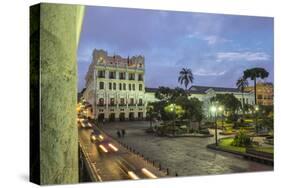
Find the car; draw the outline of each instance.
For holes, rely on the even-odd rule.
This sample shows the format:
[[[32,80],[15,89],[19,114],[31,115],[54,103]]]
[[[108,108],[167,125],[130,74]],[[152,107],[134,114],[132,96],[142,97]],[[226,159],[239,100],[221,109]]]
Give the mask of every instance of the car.
[[[103,140],[103,141],[97,143],[98,148],[101,153],[114,153],[118,151],[119,150],[114,144],[107,140]]]
[[[87,119],[80,118],[80,120],[78,120],[78,125],[79,125],[83,128],[93,128],[92,122],[91,124]]]
[[[100,131],[96,130],[93,130],[91,133],[90,138],[92,142],[100,142],[104,140],[104,136],[102,135]]]
[[[120,168],[130,179],[135,179],[133,180],[140,179],[139,175],[136,174],[137,169],[133,166],[135,165],[130,164],[129,162],[125,160],[120,158],[121,159],[116,160],[117,163]]]

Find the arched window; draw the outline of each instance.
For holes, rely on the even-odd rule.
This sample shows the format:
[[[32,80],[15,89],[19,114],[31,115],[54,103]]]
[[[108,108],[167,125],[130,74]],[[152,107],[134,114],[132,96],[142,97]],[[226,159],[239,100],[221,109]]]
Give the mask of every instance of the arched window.
[[[100,98],[99,101],[98,105],[103,106],[104,104],[104,98]]]

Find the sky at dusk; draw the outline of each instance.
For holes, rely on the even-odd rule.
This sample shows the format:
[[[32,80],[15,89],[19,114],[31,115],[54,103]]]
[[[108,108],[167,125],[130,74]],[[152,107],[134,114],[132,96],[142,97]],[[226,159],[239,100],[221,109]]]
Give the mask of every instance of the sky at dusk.
[[[265,17],[237,16],[218,14],[196,13],[187,12],[167,11],[101,7],[91,6],[86,8],[80,39],[78,50],[78,70],[79,80],[78,84],[79,92],[85,85],[85,76],[91,61],[93,49],[103,49],[108,51],[109,55],[117,54],[125,57],[136,55],[141,55],[145,56],[145,83],[146,87],[153,87],[166,86],[173,87],[180,86],[177,81],[179,71],[183,68],[191,68],[194,76],[194,81],[193,85],[216,86],[223,87],[235,87],[236,80],[243,75],[243,70],[248,68],[259,67],[265,68],[270,74],[266,81],[273,82],[273,65],[274,61],[273,46],[273,18]]]

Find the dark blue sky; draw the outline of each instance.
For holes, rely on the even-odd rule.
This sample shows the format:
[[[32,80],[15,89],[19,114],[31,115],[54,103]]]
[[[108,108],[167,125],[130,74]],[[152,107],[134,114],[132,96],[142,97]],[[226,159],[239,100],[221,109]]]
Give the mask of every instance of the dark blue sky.
[[[267,81],[273,82],[273,63],[274,59],[273,48],[273,18],[245,16],[236,16],[217,14],[198,13],[169,11],[161,11],[137,9],[114,8],[90,6],[86,10],[80,40],[78,51],[78,58],[79,90],[84,87],[86,73],[91,61],[92,52],[94,48],[107,50],[110,55],[115,53],[125,57],[141,54],[145,56],[146,76],[145,83],[147,87],[169,86],[174,87],[179,85],[177,81],[178,73],[182,67],[191,68],[194,75],[194,84],[199,85],[203,85],[229,87],[235,87],[236,80],[240,77],[245,69],[258,66],[264,68],[269,71],[270,75]]]

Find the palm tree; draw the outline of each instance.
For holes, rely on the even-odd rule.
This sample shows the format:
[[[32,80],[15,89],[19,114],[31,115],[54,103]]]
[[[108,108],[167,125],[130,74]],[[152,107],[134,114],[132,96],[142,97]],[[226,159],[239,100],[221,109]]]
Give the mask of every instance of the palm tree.
[[[259,78],[263,79],[269,76],[269,72],[268,72],[263,68],[255,67],[257,68],[248,69],[244,71],[244,75],[243,78],[246,79],[251,78],[249,79],[254,80],[254,84],[255,98],[255,105],[257,104],[256,87],[256,79]]]
[[[189,84],[193,83],[193,79],[194,79],[193,75],[192,70],[187,68],[183,68],[179,73],[178,81],[181,85],[184,84],[186,91],[187,89],[187,88]]]
[[[237,88],[242,92],[242,106],[243,116],[245,112],[244,107],[245,106],[244,101],[244,91],[245,87],[249,86],[248,85],[248,83],[247,79],[246,79],[243,77],[242,77],[238,79],[236,83]]]

